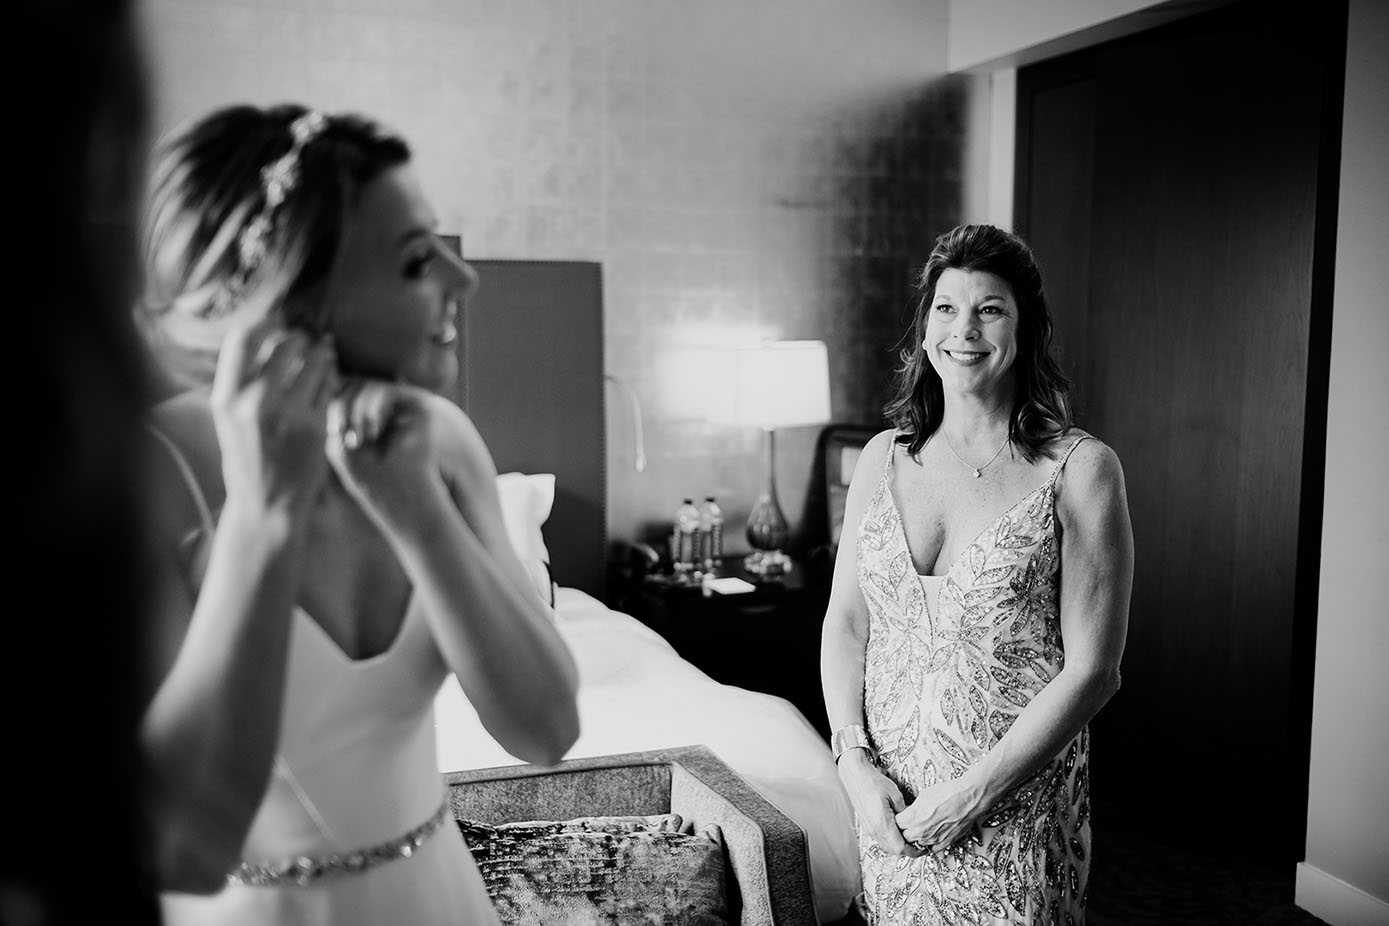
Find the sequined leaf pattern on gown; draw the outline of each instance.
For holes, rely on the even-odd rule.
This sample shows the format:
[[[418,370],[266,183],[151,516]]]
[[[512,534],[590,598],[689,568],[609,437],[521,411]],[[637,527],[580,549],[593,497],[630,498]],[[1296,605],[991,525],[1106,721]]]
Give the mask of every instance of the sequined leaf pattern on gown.
[[[891,488],[892,451],[858,529],[859,583],[869,611],[865,680],[865,714],[868,733],[885,773],[900,786],[908,804],[928,786],[958,777],[996,744],[1033,697],[1061,670],[1064,660],[1059,620],[1060,557],[1054,508],[1056,480],[1082,435],[1064,451],[1047,481],[986,527],[950,567],[930,607],[922,578],[916,572]],[[866,901],[876,924],[1082,924],[1090,857],[1088,731],[1083,729],[1058,755],[991,809],[977,832],[950,849],[914,859],[890,855],[861,830],[859,841]]]

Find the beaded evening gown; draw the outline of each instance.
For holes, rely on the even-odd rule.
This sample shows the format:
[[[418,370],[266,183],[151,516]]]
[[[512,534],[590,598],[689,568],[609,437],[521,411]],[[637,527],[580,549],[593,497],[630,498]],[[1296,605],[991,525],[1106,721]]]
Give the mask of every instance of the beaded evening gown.
[[[916,573],[890,483],[895,442],[858,530],[859,581],[869,612],[865,681],[866,729],[885,773],[899,785],[908,804],[926,787],[959,776],[995,745],[1034,696],[1061,670],[1064,658],[1059,622],[1060,555],[1054,507],[1056,481],[1069,455],[1086,436],[1081,436],[1064,451],[1047,481],[990,524],[936,581]],[[1088,731],[1084,731],[990,812],[976,833],[947,850],[912,859],[888,854],[862,831],[859,839],[865,898],[875,924],[1083,924],[1090,851],[1088,760]]]
[[[483,881],[446,804],[446,785],[438,769],[432,703],[448,671],[414,597],[390,648],[370,658],[351,659],[302,608],[293,612],[279,744],[270,782],[243,848],[241,880],[210,896],[167,893],[160,898],[166,925],[215,924],[219,926],[381,926],[385,924],[449,924],[493,926],[498,922]],[[187,479],[208,531],[215,527],[201,491],[180,452],[164,439]],[[353,869],[330,877],[309,879],[314,867],[324,862]],[[289,862],[290,878],[265,876]]]

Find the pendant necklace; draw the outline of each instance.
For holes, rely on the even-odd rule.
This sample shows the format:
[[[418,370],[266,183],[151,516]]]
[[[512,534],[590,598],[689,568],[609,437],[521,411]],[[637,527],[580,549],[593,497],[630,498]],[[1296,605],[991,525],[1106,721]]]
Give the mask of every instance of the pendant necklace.
[[[1011,438],[1006,438],[992,457],[986,463],[981,466],[975,466],[967,462],[956,453],[942,427],[940,432],[945,441],[947,447],[957,460],[972,471],[974,478],[980,478],[983,470],[993,463],[1001,453],[1004,448],[1009,444]]]

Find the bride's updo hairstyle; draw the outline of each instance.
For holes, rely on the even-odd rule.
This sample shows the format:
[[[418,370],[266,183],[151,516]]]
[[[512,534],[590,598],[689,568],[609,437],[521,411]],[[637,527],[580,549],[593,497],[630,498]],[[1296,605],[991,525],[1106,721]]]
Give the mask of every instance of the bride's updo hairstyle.
[[[230,327],[276,312],[286,326],[319,333],[327,329],[329,307],[323,304],[322,289],[333,268],[352,210],[363,187],[384,171],[410,161],[408,144],[367,118],[351,114],[323,114],[292,103],[265,108],[243,105],[219,109],[175,134],[157,149],[145,230],[145,295],[141,305],[143,325],[169,373],[181,387],[210,382],[221,340]]]

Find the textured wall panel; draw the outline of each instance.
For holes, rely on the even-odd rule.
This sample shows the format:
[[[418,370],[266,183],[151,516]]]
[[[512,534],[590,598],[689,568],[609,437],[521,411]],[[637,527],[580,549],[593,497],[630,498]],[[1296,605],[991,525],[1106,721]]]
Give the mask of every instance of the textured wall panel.
[[[619,395],[609,390],[609,534],[615,538],[659,535],[681,496],[717,494],[728,512],[729,550],[743,549],[742,523],[760,485],[759,435],[703,421],[660,375],[671,350],[766,337],[823,339],[830,345],[834,415],[840,421],[876,422],[902,327],[909,281],[934,236],[960,219],[966,83],[944,77],[946,0],[881,0],[852,4],[815,0],[677,2],[662,0],[291,0],[275,3],[150,0],[145,6],[159,130],[226,102],[296,100],[375,115],[407,135],[444,231],[462,234],[464,252],[476,258],[598,260],[604,269],[607,368],[642,396],[649,467],[633,472],[633,432]],[[799,521],[816,433],[805,428],[778,439],[778,481],[788,518]]]

